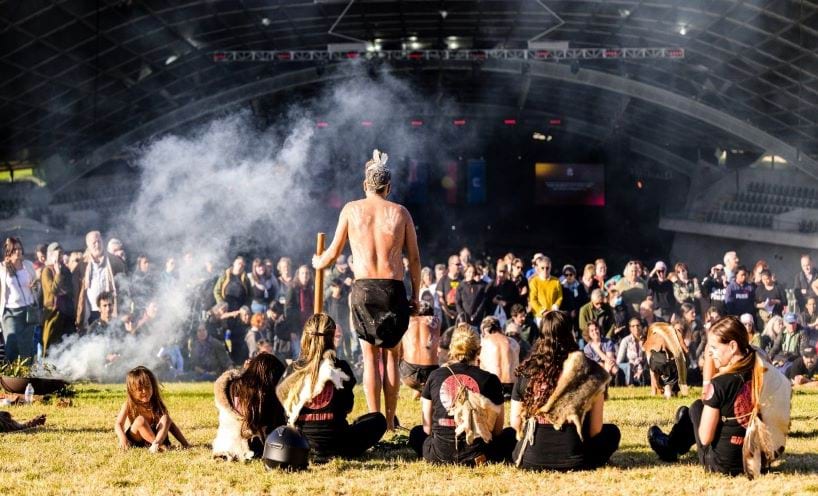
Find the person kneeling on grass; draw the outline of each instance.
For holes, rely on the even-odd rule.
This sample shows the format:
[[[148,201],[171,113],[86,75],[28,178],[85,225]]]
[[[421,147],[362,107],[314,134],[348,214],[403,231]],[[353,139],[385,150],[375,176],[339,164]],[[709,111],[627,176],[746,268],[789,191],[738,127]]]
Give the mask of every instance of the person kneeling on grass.
[[[267,435],[275,428],[285,423],[284,410],[275,393],[275,388],[285,371],[285,365],[272,354],[262,353],[247,361],[247,366],[242,370],[227,370],[214,382],[214,393],[216,406],[219,413],[219,425],[216,437],[213,442],[213,456],[233,460],[245,460],[261,456]]]
[[[480,338],[473,332],[468,324],[460,324],[453,332],[449,349],[449,361],[443,366],[430,374],[421,395],[422,425],[414,427],[410,433],[409,444],[419,456],[432,463],[452,463],[468,465],[480,465],[488,461],[503,461],[508,459],[514,442],[514,431],[510,428],[504,429],[503,391],[501,383],[497,376],[479,368]]]
[[[695,401],[689,408],[681,406],[676,415],[676,423],[668,436],[656,425],[648,430],[648,440],[651,447],[663,461],[674,461],[696,444],[700,462],[708,471],[737,475],[743,472],[752,479],[768,468],[771,463],[783,453],[790,420],[791,386],[789,380],[749,344],[747,332],[737,317],[726,317],[713,324],[707,335],[707,351],[717,371],[710,381],[706,366],[702,399]]]
[[[352,370],[347,362],[336,358],[334,340],[337,325],[327,314],[322,313],[310,316],[303,327],[300,357],[288,367],[286,375],[276,389],[276,393],[284,408],[289,425],[294,425],[305,435],[314,454],[320,458],[336,456],[357,458],[381,439],[387,428],[385,415],[377,411],[363,415],[349,425],[347,415],[351,412],[354,402],[353,388],[356,382]]]
[[[604,465],[618,448],[621,435],[616,425],[603,423],[604,391],[611,378],[610,374],[600,365],[581,352],[573,336],[571,318],[567,313],[551,311],[542,318],[540,332],[541,336],[528,359],[521,364],[517,371],[518,378],[513,389],[511,407],[511,426],[517,431],[519,440],[513,452],[513,458],[519,467],[536,470],[568,470],[593,469]]]
[[[116,418],[114,429],[122,449],[130,447],[149,447],[151,453],[163,451],[170,446],[169,432],[179,441],[184,449],[190,446],[188,442],[177,425],[173,422],[161,397],[158,382],[154,374],[146,367],[138,366],[127,373],[126,378],[127,398]]]

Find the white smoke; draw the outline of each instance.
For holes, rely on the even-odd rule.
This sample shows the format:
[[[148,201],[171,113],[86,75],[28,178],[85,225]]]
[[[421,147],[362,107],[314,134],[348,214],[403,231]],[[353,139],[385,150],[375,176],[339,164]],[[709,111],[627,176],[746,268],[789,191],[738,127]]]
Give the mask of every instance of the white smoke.
[[[413,157],[431,144],[423,142],[423,135],[384,131],[379,137],[361,127],[361,120],[372,120],[377,127],[394,118],[439,110],[404,82],[383,74],[377,81],[364,76],[337,83],[314,100],[293,106],[271,128],[260,131],[249,111],[238,111],[215,119],[186,134],[169,134],[141,146],[136,163],[141,173],[141,183],[134,203],[111,233],[124,241],[131,257],[136,257],[135,246],[151,255],[154,269],[163,270],[164,257],[192,253],[193,267],[182,266],[180,283],[163,287],[156,296],[160,317],[150,332],[132,343],[113,336],[73,337],[50,350],[49,359],[70,379],[117,376],[120,380],[128,368],[141,364],[151,367],[160,348],[172,343],[184,344],[188,336],[193,281],[205,260],[216,261],[216,272],[223,272],[237,252],[252,242],[279,247],[283,252],[264,254],[269,256],[294,255],[296,265],[308,262],[306,250],[319,230],[333,232],[338,211],[327,207],[327,196],[334,193],[344,202],[361,196],[362,169],[374,146],[386,151],[393,157]],[[105,356],[113,351],[122,354],[115,369],[104,367]],[[401,166],[401,160],[390,160],[393,176]],[[327,128],[315,128],[318,118],[329,122]]]

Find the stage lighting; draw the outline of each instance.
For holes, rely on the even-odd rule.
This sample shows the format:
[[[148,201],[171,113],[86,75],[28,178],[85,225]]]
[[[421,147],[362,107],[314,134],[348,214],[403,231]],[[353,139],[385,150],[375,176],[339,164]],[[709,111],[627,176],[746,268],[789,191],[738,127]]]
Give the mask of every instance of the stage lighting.
[[[458,126],[465,126],[466,124],[466,119],[456,119],[454,120],[453,121],[453,125]]]
[[[178,55],[174,54],[170,56],[165,60],[165,65],[170,65],[176,61],[177,59],[178,61]]]
[[[410,123],[412,127],[419,127],[423,126],[423,121],[418,119],[413,119],[415,120],[411,120]]]
[[[539,141],[544,141],[547,139],[546,138],[545,134],[538,132],[534,132],[532,135],[532,139]]]
[[[515,119],[505,119],[504,118],[503,123],[508,126],[513,126],[517,124],[517,120]]]
[[[679,29],[679,34],[683,36],[684,36],[687,34],[687,30],[686,26],[682,25]]]
[[[263,24],[265,27],[270,25],[271,23],[270,19],[266,17],[265,17],[261,19],[262,26]]]

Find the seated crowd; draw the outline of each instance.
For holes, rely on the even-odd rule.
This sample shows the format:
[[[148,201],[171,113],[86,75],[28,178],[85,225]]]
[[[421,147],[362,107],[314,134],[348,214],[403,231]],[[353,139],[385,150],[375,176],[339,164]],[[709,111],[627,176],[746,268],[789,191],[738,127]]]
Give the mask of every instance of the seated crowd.
[[[420,397],[421,424],[410,431],[409,444],[422,458],[435,463],[481,464],[487,461],[512,461],[523,468],[567,470],[603,466],[620,444],[617,426],[602,423],[607,385],[651,385],[654,393],[687,395],[688,382],[718,385],[718,400],[726,405],[750,377],[756,354],[761,352],[798,386],[816,380],[818,271],[805,254],[789,302],[785,289],[762,260],[750,272],[731,251],[700,282],[681,261],[670,270],[661,260],[649,271],[639,260],[628,261],[621,275],[609,276],[605,259],[586,264],[580,275],[573,265],[564,265],[558,278],[552,275],[550,257],[537,253],[528,268],[511,252],[491,266],[463,249],[443,263],[422,269],[419,308],[402,340],[401,381]],[[314,280],[308,264],[294,269],[291,259],[253,259],[248,270],[245,258],[239,255],[222,271],[188,253],[166,258],[158,271],[147,255],[137,256],[134,267],[129,267],[122,242],[111,238],[104,249],[100,232],[87,233],[85,253],[65,253],[57,242],[37,248],[34,261],[25,260],[20,239],[7,238],[0,273],[0,309],[5,360],[45,356],[69,335],[140,339],[162,325],[162,301],[167,291],[185,293],[190,301],[187,330],[156,343],[160,378],[214,381],[220,427],[213,445],[215,455],[241,460],[259,455],[266,434],[285,422],[297,427],[320,457],[357,457],[378,442],[388,427],[384,415],[376,411],[347,422],[354,401],[353,388],[359,375],[360,346],[350,324],[349,295],[355,262],[340,256],[324,274],[324,313],[313,314]],[[171,433],[184,446],[187,442],[162,403],[154,373],[137,367],[127,375],[128,398],[116,421],[121,446],[144,445],[161,452]],[[663,459],[673,459],[697,443],[705,467],[734,474],[735,466],[720,466],[708,452],[717,451],[719,411],[725,405],[707,397],[678,416],[681,426],[666,439],[653,430],[650,443]],[[511,400],[510,427],[506,427],[503,402]],[[110,363],[121,359],[117,349],[111,349],[104,359]]]

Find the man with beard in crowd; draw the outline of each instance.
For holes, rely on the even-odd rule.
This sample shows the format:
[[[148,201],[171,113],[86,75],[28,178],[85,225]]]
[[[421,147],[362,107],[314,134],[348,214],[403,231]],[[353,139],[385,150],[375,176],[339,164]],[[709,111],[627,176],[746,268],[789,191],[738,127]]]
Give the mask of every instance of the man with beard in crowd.
[[[96,302],[100,292],[110,292],[114,297],[112,315],[116,316],[117,312],[116,303],[117,290],[112,266],[103,250],[101,233],[97,231],[92,231],[86,234],[86,251],[82,261],[78,265],[73,273],[74,286],[75,290],[77,309],[75,316],[77,329],[83,329],[99,317],[100,312]]]
[[[391,190],[391,172],[386,166],[388,157],[375,149],[372,159],[365,165],[364,199],[350,202],[342,209],[333,242],[324,253],[313,257],[313,268],[321,271],[341,254],[348,236],[355,263],[353,269],[355,276],[350,297],[353,325],[361,341],[364,363],[364,386],[369,412],[381,412],[381,390],[383,388],[387,428],[393,431],[400,383],[399,363],[401,338],[408,328],[410,312],[417,309],[421,267],[414,223],[407,209],[386,199]],[[405,271],[402,259],[403,252],[407,255],[411,282],[411,297],[408,302],[403,281]],[[379,371],[380,358],[383,358],[383,378]]]

